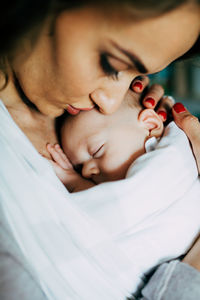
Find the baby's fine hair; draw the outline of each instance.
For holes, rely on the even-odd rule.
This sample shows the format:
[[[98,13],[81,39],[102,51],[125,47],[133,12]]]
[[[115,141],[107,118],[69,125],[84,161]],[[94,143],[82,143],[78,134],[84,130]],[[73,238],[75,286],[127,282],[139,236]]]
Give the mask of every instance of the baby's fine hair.
[[[144,108],[143,104],[142,103],[142,99],[144,98],[144,94],[141,94],[139,98],[138,94],[135,94],[135,97],[131,96],[132,97],[124,97],[126,98],[122,101],[126,101],[129,107],[135,109],[139,110],[138,111]],[[133,91],[129,91],[130,93],[134,93]]]

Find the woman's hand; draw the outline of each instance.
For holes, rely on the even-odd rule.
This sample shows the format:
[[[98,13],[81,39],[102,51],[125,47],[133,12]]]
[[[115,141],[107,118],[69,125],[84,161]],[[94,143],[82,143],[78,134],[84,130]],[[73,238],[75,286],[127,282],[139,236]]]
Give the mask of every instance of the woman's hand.
[[[197,164],[199,175],[200,173],[200,124],[198,118],[194,116],[180,103],[176,103],[173,107],[172,111],[174,119],[174,120],[179,127],[185,132],[189,139],[192,147],[193,151]],[[199,271],[200,271],[200,236],[199,236],[192,248],[189,251],[186,255],[183,260],[183,262],[188,264],[190,265]]]
[[[174,103],[174,99],[172,97],[168,96],[164,96],[164,90],[162,86],[158,84],[154,84],[147,89],[147,87],[149,83],[149,78],[146,76],[137,76],[133,82],[132,81],[131,88],[132,90],[137,93],[144,93],[145,90],[145,94],[142,101],[144,107],[149,108],[155,109],[156,107],[156,111],[163,122],[167,120],[169,113]]]
[[[173,107],[172,111],[174,119],[174,120],[178,126],[179,127],[185,132],[189,139],[191,143],[192,148],[197,164],[199,175],[200,173],[200,124],[198,118],[194,116],[180,103],[176,103]]]

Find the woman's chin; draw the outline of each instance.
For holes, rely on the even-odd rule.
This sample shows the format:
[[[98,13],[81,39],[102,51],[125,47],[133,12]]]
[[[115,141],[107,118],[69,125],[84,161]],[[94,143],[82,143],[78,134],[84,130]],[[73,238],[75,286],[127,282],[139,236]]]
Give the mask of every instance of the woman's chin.
[[[52,106],[46,105],[47,106],[38,107],[38,109],[42,114],[47,116],[51,118],[56,118],[62,115],[64,112],[65,111],[64,108],[60,108]]]

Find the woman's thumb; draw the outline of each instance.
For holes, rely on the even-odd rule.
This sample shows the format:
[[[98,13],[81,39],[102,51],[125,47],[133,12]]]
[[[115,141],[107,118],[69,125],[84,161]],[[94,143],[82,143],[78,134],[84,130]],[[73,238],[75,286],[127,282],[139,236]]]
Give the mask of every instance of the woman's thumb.
[[[191,143],[195,157],[197,162],[198,168],[200,171],[200,124],[198,118],[194,116],[184,107],[182,103],[177,103],[173,106],[172,111],[174,119],[174,120],[178,127],[182,129],[185,132],[189,139]]]
[[[191,142],[194,140],[198,139],[200,142],[200,124],[198,118],[194,116],[184,107],[182,103],[177,103],[173,106],[172,111],[174,119],[174,120],[179,127],[186,133]]]

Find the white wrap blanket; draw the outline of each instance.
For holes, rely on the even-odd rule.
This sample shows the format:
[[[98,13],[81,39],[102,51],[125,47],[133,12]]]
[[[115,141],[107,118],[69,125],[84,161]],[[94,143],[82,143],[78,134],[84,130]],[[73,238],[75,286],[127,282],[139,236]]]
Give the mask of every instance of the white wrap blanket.
[[[30,266],[33,275],[40,283],[49,300],[120,300],[130,296],[142,282],[145,273],[164,261],[174,258],[182,254],[189,248],[199,231],[200,225],[200,184],[194,159],[186,135],[172,123],[167,128],[164,136],[153,151],[145,154],[136,160],[130,168],[126,179],[116,182],[104,183],[86,191],[73,194],[69,193],[57,178],[49,163],[41,157],[20,129],[15,124],[1,101],[0,104],[0,202],[11,229]]]

